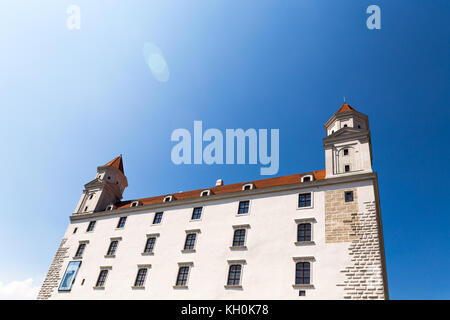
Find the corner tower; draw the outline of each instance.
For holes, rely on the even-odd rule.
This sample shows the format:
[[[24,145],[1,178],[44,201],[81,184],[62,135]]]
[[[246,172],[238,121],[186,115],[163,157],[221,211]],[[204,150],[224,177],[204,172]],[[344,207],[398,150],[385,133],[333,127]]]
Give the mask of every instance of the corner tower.
[[[331,178],[346,175],[372,172],[372,155],[370,135],[368,117],[356,110],[345,102],[340,108],[325,124],[325,128],[327,137],[323,139],[325,154],[326,174],[326,178]]]
[[[121,200],[124,189],[128,186],[127,179],[124,174],[122,154],[104,165],[97,168],[97,173],[96,178],[85,185],[83,192],[75,210],[75,214],[82,213],[90,213],[99,211],[103,211],[109,206]]]

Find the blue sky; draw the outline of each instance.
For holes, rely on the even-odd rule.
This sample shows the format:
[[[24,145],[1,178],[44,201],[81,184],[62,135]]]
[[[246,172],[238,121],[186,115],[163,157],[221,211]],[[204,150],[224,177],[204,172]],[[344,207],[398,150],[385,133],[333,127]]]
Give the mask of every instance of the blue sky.
[[[392,299],[448,299],[450,295],[450,252],[448,190],[450,154],[448,147],[449,100],[450,8],[446,0],[372,1],[229,1],[43,0],[39,1],[5,0],[0,2],[0,90],[1,186],[2,203],[0,230],[0,299],[2,285],[31,278],[38,287],[49,267],[84,185],[94,177],[97,168],[122,152],[129,184],[124,194],[125,200],[211,186],[220,177],[227,183],[264,178],[260,176],[259,165],[174,165],[170,159],[172,131],[178,128],[193,130],[193,120],[202,120],[204,128],[263,128],[280,130],[280,175],[324,169],[323,125],[342,103],[345,95],[348,103],[369,116],[374,158],[374,170],[378,172],[390,294]],[[143,57],[144,43],[152,43],[161,50],[170,71],[169,81],[160,82],[152,74]],[[381,30],[367,30],[365,9],[373,3],[381,7]],[[81,30],[70,30],[66,27],[67,7],[72,4],[81,7]]]

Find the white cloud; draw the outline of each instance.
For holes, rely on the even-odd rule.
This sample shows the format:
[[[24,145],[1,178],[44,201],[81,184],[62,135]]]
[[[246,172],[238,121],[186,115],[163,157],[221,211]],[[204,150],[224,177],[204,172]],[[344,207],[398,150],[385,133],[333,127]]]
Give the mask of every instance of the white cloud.
[[[39,291],[40,287],[39,285],[33,285],[33,281],[32,277],[22,281],[14,281],[7,283],[0,282],[0,300],[11,300],[22,299],[27,300],[32,299],[36,299],[37,295]]]

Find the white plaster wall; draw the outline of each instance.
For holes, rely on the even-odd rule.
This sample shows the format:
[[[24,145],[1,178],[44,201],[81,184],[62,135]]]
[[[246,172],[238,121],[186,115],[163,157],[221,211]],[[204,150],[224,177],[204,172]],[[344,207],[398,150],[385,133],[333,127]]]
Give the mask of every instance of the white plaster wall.
[[[83,262],[70,292],[54,291],[52,299],[341,299],[344,294],[342,287],[335,286],[345,280],[341,272],[351,261],[347,251],[349,243],[325,243],[325,224],[324,191],[334,187],[312,188],[314,206],[310,209],[297,209],[299,191],[283,192],[276,194],[245,197],[208,203],[204,206],[201,221],[191,221],[192,209],[198,204],[187,207],[178,207],[165,211],[161,225],[152,225],[154,211],[129,214],[124,229],[115,229],[120,215],[98,219],[93,232],[85,232],[90,220],[70,224],[65,234],[69,248],[69,257],[64,261],[61,276],[74,255],[80,241],[90,240],[82,257]],[[298,290],[291,287],[295,282],[295,264],[293,257],[315,256],[315,260],[312,264],[312,283],[315,289],[306,289],[306,297],[299,297]],[[313,245],[296,247],[296,218],[315,218],[317,222],[313,224]],[[245,259],[247,264],[243,266],[242,282],[243,289],[225,289],[229,265],[226,260]],[[230,251],[233,233],[232,225],[249,224],[250,228],[247,232],[247,251]],[[359,182],[338,186],[343,189],[356,187],[361,210],[363,201],[374,201],[374,194],[371,182]],[[179,262],[193,262],[188,281],[189,289],[174,289]],[[144,290],[132,290],[139,264],[152,264],[148,272]],[[200,229],[197,239],[195,253],[181,253],[188,229]],[[153,256],[141,256],[149,233],[161,233],[157,239]],[[93,290],[101,266],[111,266],[104,290]],[[121,237],[115,258],[104,258],[112,237]],[[245,216],[236,216],[239,200],[250,200],[250,214]],[[73,234],[74,227],[78,227],[77,233]]]

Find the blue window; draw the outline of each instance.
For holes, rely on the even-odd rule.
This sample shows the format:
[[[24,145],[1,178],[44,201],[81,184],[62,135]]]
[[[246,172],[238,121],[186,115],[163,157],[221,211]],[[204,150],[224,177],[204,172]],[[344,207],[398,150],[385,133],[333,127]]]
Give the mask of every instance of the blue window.
[[[91,221],[88,226],[87,230],[85,231],[89,232],[93,231],[96,223],[96,221]]]
[[[247,214],[249,211],[249,201],[242,201],[238,203],[240,204],[239,205],[238,214]]]
[[[311,193],[302,193],[304,194],[299,194],[299,207],[310,207],[311,205]]]
[[[202,207],[198,207],[193,209],[192,220],[196,220],[201,218],[202,211]]]
[[[70,291],[75,279],[76,275],[81,264],[81,261],[70,261],[68,265],[65,272],[61,282],[58,290],[61,291]]]
[[[127,217],[121,217],[119,220],[117,227],[118,228],[123,228],[125,225]]]
[[[241,273],[242,266],[238,264],[236,265],[230,265],[229,270],[227,285],[240,285]]]
[[[153,224],[160,224],[162,220],[163,212],[157,212],[159,213],[155,213],[154,220],[153,219]]]

